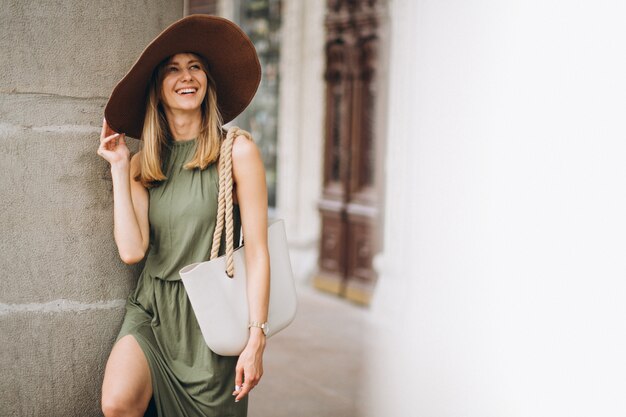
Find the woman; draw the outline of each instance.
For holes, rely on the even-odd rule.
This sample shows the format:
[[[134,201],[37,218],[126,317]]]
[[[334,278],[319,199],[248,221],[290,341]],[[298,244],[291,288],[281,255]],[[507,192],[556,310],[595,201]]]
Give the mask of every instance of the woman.
[[[129,265],[148,257],[135,289],[128,297],[124,321],[106,366],[102,390],[102,407],[105,417],[154,415],[163,416],[245,416],[247,412],[247,395],[261,379],[269,294],[269,260],[267,244],[267,192],[263,165],[258,148],[244,133],[235,138],[232,151],[234,190],[235,248],[239,242],[239,226],[243,229],[246,245],[246,265],[250,314],[250,333],[247,345],[239,357],[222,357],[209,350],[204,341],[178,272],[183,266],[208,259],[215,225],[218,188],[218,157],[223,134],[222,123],[230,121],[246,107],[256,92],[260,79],[260,67],[254,47],[242,31],[230,21],[213,16],[193,15],[177,21],[165,30],[148,46],[128,73],[116,86],[106,106],[98,154],[111,164],[114,205],[114,235],[121,259]],[[125,134],[143,139],[142,149],[131,158],[125,139]]]

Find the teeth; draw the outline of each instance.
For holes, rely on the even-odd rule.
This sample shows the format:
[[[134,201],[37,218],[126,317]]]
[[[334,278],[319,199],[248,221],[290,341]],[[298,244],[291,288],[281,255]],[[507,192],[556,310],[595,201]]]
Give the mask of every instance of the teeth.
[[[187,89],[182,89],[177,91],[178,94],[191,93],[195,93],[196,91],[196,89],[190,88],[185,88]]]

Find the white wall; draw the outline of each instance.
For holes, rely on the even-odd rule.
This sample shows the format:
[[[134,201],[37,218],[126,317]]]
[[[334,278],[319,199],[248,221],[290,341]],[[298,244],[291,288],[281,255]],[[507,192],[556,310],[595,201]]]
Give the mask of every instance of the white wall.
[[[376,342],[368,357],[368,378],[364,382],[367,416],[507,416],[626,416],[626,127],[626,5],[620,1],[459,1],[391,0],[391,57],[386,180],[385,252],[377,261],[381,275],[373,304],[371,338]]]

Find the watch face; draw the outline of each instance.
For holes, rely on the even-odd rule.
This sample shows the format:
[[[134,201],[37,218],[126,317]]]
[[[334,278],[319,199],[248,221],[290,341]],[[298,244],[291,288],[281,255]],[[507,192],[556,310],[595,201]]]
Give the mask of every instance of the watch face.
[[[267,323],[265,323],[263,329],[265,335],[267,336],[269,332],[269,324]]]

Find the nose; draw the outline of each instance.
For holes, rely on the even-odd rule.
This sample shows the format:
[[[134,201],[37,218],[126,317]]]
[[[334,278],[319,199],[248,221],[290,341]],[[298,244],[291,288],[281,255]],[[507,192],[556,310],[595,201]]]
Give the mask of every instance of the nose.
[[[181,79],[184,80],[189,80],[191,79],[191,75],[190,71],[186,68],[183,68],[181,72]]]

